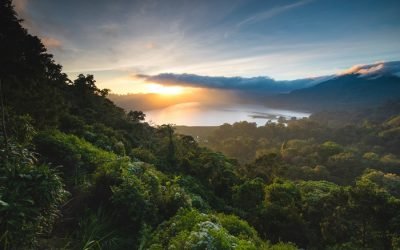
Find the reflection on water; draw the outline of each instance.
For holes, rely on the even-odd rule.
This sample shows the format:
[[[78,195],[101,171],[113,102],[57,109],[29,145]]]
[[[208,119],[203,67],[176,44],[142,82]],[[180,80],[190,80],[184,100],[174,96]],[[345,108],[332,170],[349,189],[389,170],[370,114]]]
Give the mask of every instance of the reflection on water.
[[[146,111],[146,120],[157,125],[166,124],[184,125],[193,126],[216,126],[225,123],[232,123],[242,121],[254,122],[258,125],[264,125],[268,120],[275,121],[281,116],[289,119],[293,117],[299,118],[308,117],[311,113],[298,112],[294,111],[273,109],[260,105],[235,105],[220,107],[222,106],[207,106],[197,102],[192,102],[188,103],[184,103],[171,106],[166,108]]]

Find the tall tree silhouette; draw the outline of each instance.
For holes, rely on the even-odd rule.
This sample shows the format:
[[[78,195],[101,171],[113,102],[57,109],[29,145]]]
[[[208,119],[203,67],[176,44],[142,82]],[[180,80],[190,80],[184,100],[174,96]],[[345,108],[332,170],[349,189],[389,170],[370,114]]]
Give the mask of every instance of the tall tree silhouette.
[[[64,89],[69,81],[66,75],[61,72],[62,67],[54,62],[52,54],[47,53],[46,49],[38,37],[30,35],[21,25],[22,20],[18,18],[16,13],[10,0],[2,0],[0,6],[0,76],[3,86],[3,94],[5,106],[12,106],[15,113],[20,114],[27,113],[31,115],[39,126],[50,125],[55,124],[58,118],[58,114],[65,108],[65,102],[60,92]]]

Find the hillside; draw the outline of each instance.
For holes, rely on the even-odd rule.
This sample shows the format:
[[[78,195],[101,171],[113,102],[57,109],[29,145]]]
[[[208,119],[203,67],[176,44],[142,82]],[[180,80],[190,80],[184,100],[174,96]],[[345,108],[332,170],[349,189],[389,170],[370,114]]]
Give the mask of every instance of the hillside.
[[[275,106],[286,108],[293,107],[300,110],[314,111],[329,110],[334,110],[355,109],[365,107],[371,107],[383,104],[388,101],[400,99],[400,77],[391,74],[381,75],[373,75],[365,76],[358,74],[346,74],[320,83],[311,87],[293,91],[288,94],[283,94],[267,99],[267,105],[271,104]]]
[[[400,249],[400,104],[396,103],[376,116],[357,112],[358,120],[341,126],[331,126],[327,114],[322,122],[312,119],[290,120],[258,127],[253,123],[244,122],[205,128],[195,128],[193,133],[209,134],[210,148],[203,147],[189,134],[190,128],[180,127],[177,133],[171,125],[152,126],[145,121],[145,114],[138,110],[125,111],[108,99],[109,90],[97,88],[94,76],[80,74],[73,80],[68,78],[38,37],[31,35],[23,28],[10,0],[2,0],[0,4],[0,101],[1,113],[0,142],[0,249],[82,249],[89,250],[150,249],[282,250],[307,249]]]

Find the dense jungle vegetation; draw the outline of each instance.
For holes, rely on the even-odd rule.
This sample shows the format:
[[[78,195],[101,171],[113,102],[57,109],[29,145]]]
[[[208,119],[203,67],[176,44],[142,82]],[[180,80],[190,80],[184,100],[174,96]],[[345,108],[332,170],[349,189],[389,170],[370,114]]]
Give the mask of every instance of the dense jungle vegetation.
[[[249,249],[400,249],[400,101],[371,110],[355,112],[319,113],[308,119],[283,121],[259,127],[247,122],[223,125],[213,131],[207,142],[200,145],[192,136],[176,133],[171,125],[155,127],[145,122],[145,113],[138,111],[126,112],[107,99],[108,90],[97,88],[93,75],[80,75],[74,80],[69,79],[36,36],[32,36],[21,25],[10,0],[0,0],[0,82],[1,120],[0,177],[0,249]]]

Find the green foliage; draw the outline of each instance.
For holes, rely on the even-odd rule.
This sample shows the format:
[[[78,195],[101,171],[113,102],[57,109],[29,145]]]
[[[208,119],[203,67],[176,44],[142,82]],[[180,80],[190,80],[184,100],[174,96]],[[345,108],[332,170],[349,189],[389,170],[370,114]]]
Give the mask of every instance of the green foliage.
[[[61,165],[60,169],[64,174],[67,181],[68,185],[81,185],[88,181],[91,172],[92,172],[97,168],[103,168],[117,159],[116,155],[110,152],[99,149],[86,141],[73,135],[69,135],[56,131],[48,131],[46,132],[40,133],[36,136],[34,141],[37,146],[38,151],[43,156],[46,161],[50,162],[54,165]]]
[[[258,237],[254,230],[247,223],[242,221],[235,216],[217,215],[209,215],[200,213],[195,210],[181,210],[177,215],[170,220],[160,225],[158,229],[154,233],[152,238],[148,243],[148,249],[261,249],[264,244]]]
[[[304,201],[309,204],[316,202],[317,202],[323,198],[328,196],[332,193],[331,192],[339,190],[339,186],[333,183],[325,181],[302,181],[297,185],[300,190],[303,200]]]
[[[177,184],[178,177],[172,180],[160,172],[151,168],[149,165],[143,164],[142,165],[132,164],[121,174],[122,183],[111,187],[112,193],[111,201],[116,205],[116,210],[120,211],[120,219],[123,221],[130,217],[130,222],[139,225],[143,223],[152,224],[152,225],[172,216],[181,208],[187,207],[191,207],[191,201],[190,197],[184,189]]]
[[[217,216],[221,225],[232,235],[236,237],[238,237],[242,239],[246,239],[250,241],[253,241],[258,240],[258,236],[256,230],[250,226],[247,222],[240,219],[237,216],[233,215],[228,215],[220,213]],[[257,242],[252,242],[254,243],[261,244],[261,241]]]
[[[309,246],[322,247],[321,242],[323,238],[323,234],[324,224],[320,224],[326,220],[330,215],[331,217],[330,211],[325,211],[329,209],[329,205],[330,199],[336,195],[336,193],[340,193],[340,186],[330,182],[322,181],[302,181],[297,184],[300,191],[302,198],[302,202],[301,213],[306,225],[307,235],[309,242]],[[332,206],[341,205],[339,202],[340,200],[334,198]]]
[[[354,183],[354,179],[358,176],[367,168],[376,168],[389,172],[398,173],[398,160],[396,156],[400,153],[400,146],[397,134],[398,127],[396,122],[399,106],[397,102],[389,106],[384,106],[371,110],[353,112],[347,112],[346,118],[340,117],[341,113],[326,113],[331,116],[326,117],[321,113],[308,119],[295,120],[287,121],[287,125],[268,123],[264,126],[254,127],[250,129],[251,125],[245,123],[225,124],[210,132],[208,142],[202,144],[241,160],[245,163],[240,172],[250,178],[260,177],[270,183],[274,177],[281,177],[293,180],[321,180],[332,181],[339,184],[348,185]],[[252,149],[241,146],[251,140]],[[325,121],[325,119],[341,119],[338,121]],[[358,122],[349,123],[352,119]],[[354,115],[358,117],[347,117]],[[274,153],[276,157],[271,157]]]
[[[202,184],[211,189],[217,196],[221,197],[230,198],[232,194],[230,193],[232,192],[231,187],[237,183],[239,179],[236,173],[234,168],[236,163],[229,160],[223,154],[219,153],[213,152],[207,149],[201,150],[196,154],[193,154],[185,167],[184,172],[190,175],[194,176],[202,182]]]
[[[264,200],[265,207],[260,211],[259,220],[257,227],[264,235],[274,243],[276,243],[282,240],[291,242],[295,242],[301,245],[306,245],[307,240],[304,229],[305,229],[305,223],[301,215],[301,198],[300,191],[294,183],[287,181],[278,180],[265,187],[265,202]]]
[[[269,204],[273,204],[283,206],[296,206],[296,203],[298,203],[300,199],[300,193],[297,187],[292,183],[288,181],[282,181],[278,180],[272,184],[267,186],[265,189],[266,194],[265,197],[265,201],[267,205]]]
[[[79,226],[75,234],[75,241],[70,244],[76,249],[90,250],[99,249],[120,249],[125,240],[125,239],[118,235],[116,231],[113,227],[112,217],[108,216],[100,207],[95,213],[89,212],[83,214],[82,218],[79,222]]]
[[[36,133],[36,131],[33,125],[33,120],[30,115],[22,115],[18,116],[12,116],[9,124],[12,130],[9,134],[10,135],[16,140],[16,142],[22,145],[28,146],[31,142]]]
[[[246,181],[240,185],[234,186],[233,201],[235,206],[243,210],[250,212],[256,209],[261,205],[265,195],[264,190],[264,182],[259,177],[255,179]]]
[[[362,182],[370,182],[374,183],[387,191],[392,195],[398,198],[400,198],[400,176],[392,173],[385,173],[381,171],[372,169],[367,169],[364,173],[360,178],[361,183]]]
[[[378,186],[370,181],[365,180],[357,182],[356,186],[350,189],[350,194],[349,205],[351,213],[353,217],[353,226],[355,226],[354,234],[355,242],[364,248],[367,247],[377,249],[387,248],[390,243],[391,234],[390,233],[391,221],[395,216],[399,208],[399,200],[391,198],[386,190],[378,188]]]
[[[111,200],[116,206],[120,212],[124,213],[124,219],[128,220],[136,224],[140,224],[144,217],[145,213],[146,197],[144,193],[145,191],[142,184],[135,176],[130,176],[123,179],[120,185],[112,187],[113,194]]]
[[[269,247],[268,250],[296,250],[298,249],[295,244],[289,243],[284,243],[280,242],[276,244]]]
[[[204,186],[198,179],[191,176],[186,175],[180,177],[177,181],[180,186],[189,192],[190,197],[192,201],[192,206],[198,210],[204,212],[210,211],[211,207],[215,209],[223,207],[224,201],[216,196],[213,192]]]
[[[260,156],[252,163],[245,165],[243,171],[247,176],[251,178],[255,178],[260,177],[265,181],[271,183],[273,179],[281,175],[287,170],[287,167],[280,156],[280,155],[273,153],[268,154]]]
[[[157,159],[151,151],[147,149],[143,148],[133,148],[130,155],[135,159],[139,159],[138,160],[153,164],[155,164],[157,163]]]
[[[0,243],[3,249],[31,248],[38,244],[37,238],[41,235],[46,234],[51,232],[55,219],[59,217],[59,207],[64,201],[68,194],[64,189],[64,185],[61,179],[54,170],[50,169],[47,165],[37,164],[33,153],[15,144],[10,144],[8,148],[4,148],[0,150],[0,237]]]
[[[343,149],[340,145],[336,143],[331,141],[327,141],[322,144],[319,149],[319,154],[323,159],[327,159],[332,156],[340,153],[344,150]]]

